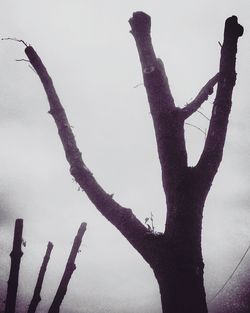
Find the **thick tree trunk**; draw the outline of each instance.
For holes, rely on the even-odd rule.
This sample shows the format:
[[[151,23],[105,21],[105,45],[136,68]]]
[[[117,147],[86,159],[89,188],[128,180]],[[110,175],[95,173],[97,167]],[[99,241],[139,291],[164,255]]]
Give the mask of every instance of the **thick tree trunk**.
[[[194,182],[190,182],[193,175],[186,174],[187,177],[182,179],[182,182],[177,183],[179,189],[175,193],[175,202],[168,203],[170,207],[175,208],[169,215],[166,231],[163,241],[158,246],[157,252],[153,255],[150,263],[159,284],[163,313],[207,313],[207,307],[203,276],[204,265],[202,255],[201,243],[202,221],[202,215],[204,203],[204,195],[197,192]],[[191,193],[192,190],[196,192]]]
[[[158,266],[158,268],[154,271],[159,285],[160,290],[163,313],[208,313],[207,309],[205,291],[203,281],[203,267],[199,266],[198,264],[192,263],[187,264],[178,262],[174,257],[170,260]],[[168,259],[172,257],[171,252],[168,257]]]

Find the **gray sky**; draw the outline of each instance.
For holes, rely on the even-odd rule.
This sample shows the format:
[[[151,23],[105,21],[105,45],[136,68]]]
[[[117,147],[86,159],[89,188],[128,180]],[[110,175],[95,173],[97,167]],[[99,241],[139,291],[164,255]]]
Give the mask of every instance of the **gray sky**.
[[[177,103],[182,106],[198,93],[203,84],[218,71],[220,49],[218,41],[222,42],[225,18],[236,14],[246,31],[239,42],[237,60],[238,80],[234,91],[233,104],[223,161],[214,182],[205,206],[203,234],[203,248],[205,264],[205,281],[208,300],[214,295],[230,274],[250,243],[249,182],[249,123],[250,111],[249,100],[250,62],[250,5],[248,0],[232,1],[175,1],[171,5],[163,1],[73,1],[20,1],[0,1],[0,27],[1,37],[15,37],[23,39],[34,47],[45,63],[67,112],[85,161],[97,179],[109,193],[113,193],[116,200],[126,207],[130,207],[142,221],[153,211],[157,230],[163,230],[166,211],[153,128],[144,87],[133,88],[142,82],[139,60],[128,21],[134,11],[142,10],[152,16],[152,35],[156,54],[164,61],[173,94]],[[115,228],[103,218],[71,179],[54,123],[48,113],[48,103],[38,77],[25,62],[14,61],[25,57],[22,45],[14,42],[0,41],[0,108],[1,175],[0,188],[0,234],[1,266],[0,281],[3,299],[9,272],[9,253],[11,249],[14,222],[17,217],[24,217],[24,237],[27,243],[21,265],[18,309],[20,313],[28,305],[47,243],[50,239],[55,245],[45,280],[41,303],[38,312],[44,311],[50,304],[62,273],[75,234],[82,220],[88,223],[81,254],[77,256],[77,267],[62,307],[62,312],[110,313],[117,312],[156,313],[161,312],[158,288],[151,269]],[[186,126],[186,134],[190,165],[196,163],[204,143],[204,135],[195,128]],[[233,282],[228,285],[226,295],[235,288],[250,267],[250,255],[248,255]],[[207,120],[197,113],[189,122],[205,130],[208,126]],[[209,116],[213,100],[213,96],[202,106],[202,111]],[[210,311],[220,302],[218,297]]]

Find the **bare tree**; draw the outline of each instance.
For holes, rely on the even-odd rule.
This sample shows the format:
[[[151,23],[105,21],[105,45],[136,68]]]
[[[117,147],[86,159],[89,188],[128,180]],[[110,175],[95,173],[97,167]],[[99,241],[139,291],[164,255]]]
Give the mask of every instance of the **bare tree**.
[[[235,64],[238,38],[243,34],[243,27],[239,25],[236,16],[229,17],[225,23],[224,40],[221,50],[219,73],[214,76],[201,90],[197,97],[190,103],[183,108],[176,107],[162,61],[157,59],[152,45],[150,36],[151,24],[150,16],[142,12],[135,12],[129,21],[139,54],[144,81],[155,131],[162,174],[163,187],[166,197],[167,212],[165,233],[153,233],[138,220],[131,210],[122,206],[115,201],[112,196],[103,190],[83,161],[65,112],[56,93],[53,83],[44,65],[32,46],[26,46],[25,52],[41,80],[48,97],[50,108],[50,112],[54,119],[70,166],[70,172],[99,211],[117,228],[150,265],[159,284],[162,303],[163,313],[189,313],[193,312],[206,313],[207,309],[203,278],[203,270],[204,266],[201,248],[202,217],[205,200],[221,161],[231,106],[232,91],[236,81]],[[203,151],[196,166],[188,167],[184,135],[184,121],[197,110],[213,91],[217,83],[217,90],[212,112],[209,129]]]

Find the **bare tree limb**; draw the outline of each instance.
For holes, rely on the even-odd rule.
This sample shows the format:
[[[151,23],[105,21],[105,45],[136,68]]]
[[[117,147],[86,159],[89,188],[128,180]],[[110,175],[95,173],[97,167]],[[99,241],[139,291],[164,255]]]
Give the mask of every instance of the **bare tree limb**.
[[[50,242],[48,242],[48,243],[45,255],[41,266],[36,284],[31,302],[28,309],[27,313],[33,313],[35,312],[38,305],[41,300],[41,295],[40,295],[44,278],[47,267],[50,257],[51,252],[53,248],[53,244]]]
[[[225,21],[224,41],[222,46],[220,64],[218,85],[208,132],[204,148],[199,161],[196,167],[199,171],[201,171],[208,177],[207,181],[209,182],[209,188],[221,162],[227,129],[229,115],[231,110],[232,100],[232,94],[236,79],[235,65],[236,61],[237,45],[238,39],[243,33],[243,27],[239,24],[236,16],[232,16]]]
[[[105,192],[95,179],[93,175],[82,160],[82,155],[77,146],[73,132],[68,120],[64,109],[55,90],[52,80],[47,71],[40,58],[32,46],[28,46],[25,50],[26,54],[37,73],[43,85],[49,101],[50,109],[49,113],[53,116],[63,145],[67,160],[70,165],[70,172],[80,186],[86,193],[89,198],[96,207],[128,240],[142,255],[145,248],[144,240],[148,233],[147,228],[136,218],[131,209],[124,208],[113,199],[113,196]]]
[[[79,228],[76,236],[74,240],[70,254],[68,258],[66,266],[61,280],[59,285],[55,296],[48,312],[49,313],[59,313],[61,304],[66,294],[69,282],[74,271],[76,269],[75,260],[81,244],[83,235],[85,234],[87,224],[86,223],[82,223]]]
[[[21,249],[22,243],[23,221],[23,219],[16,219],[15,224],[14,236],[13,243],[13,248],[10,254],[11,260],[11,265],[8,283],[7,293],[6,300],[5,313],[15,313],[16,301],[18,285],[19,275],[20,264],[23,253]]]
[[[141,64],[144,81],[154,125],[159,157],[161,165],[163,183],[163,187],[166,195],[168,210],[170,206],[170,195],[176,187],[176,178],[183,170],[187,165],[187,155],[185,146],[184,131],[184,121],[181,110],[175,107],[174,99],[171,93],[168,81],[162,60],[156,58],[151,39],[150,31],[151,25],[151,20],[149,16],[143,12],[135,12],[129,22],[131,26],[131,32],[134,37],[136,44]]]
[[[211,79],[210,79],[200,91],[195,99],[191,102],[186,105],[182,110],[184,118],[185,119],[192,115],[192,114],[198,110],[203,103],[203,102],[207,100],[210,94],[211,95],[213,92],[213,88],[217,83],[219,78],[219,74],[218,73]]]
[[[143,12],[135,12],[129,22],[131,26],[131,33],[134,37],[136,44],[141,64],[144,82],[149,100],[151,111],[158,110],[160,106],[168,106],[169,108],[174,107],[174,102],[169,86],[163,63],[160,59],[157,59],[153,48],[150,32],[151,26],[151,17]]]

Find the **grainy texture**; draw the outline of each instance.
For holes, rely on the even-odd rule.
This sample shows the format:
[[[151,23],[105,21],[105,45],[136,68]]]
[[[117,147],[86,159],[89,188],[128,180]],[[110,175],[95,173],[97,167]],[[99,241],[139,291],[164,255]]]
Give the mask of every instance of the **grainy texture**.
[[[166,197],[167,214],[165,231],[161,234],[157,234],[147,229],[135,216],[130,209],[125,208],[118,204],[96,181],[83,161],[64,110],[57,95],[50,77],[40,58],[32,47],[28,46],[25,51],[30,61],[41,80],[48,97],[50,108],[50,112],[54,119],[69,163],[71,173],[96,207],[127,239],[149,264],[152,268],[159,284],[161,296],[163,313],[189,313],[194,312],[207,313],[206,299],[203,281],[203,261],[201,247],[201,238],[203,207],[213,179],[221,162],[231,104],[232,91],[235,83],[235,63],[238,37],[243,34],[243,28],[239,25],[235,16],[228,18],[225,23],[224,42],[222,46],[219,72],[204,86],[196,98],[183,109],[176,107],[169,85],[168,79],[162,61],[156,57],[153,47],[150,33],[151,29],[151,17],[143,12],[135,12],[129,21],[136,44],[141,64],[143,77],[155,131],[159,158],[161,166],[163,187]],[[187,163],[187,154],[184,135],[184,123],[186,118],[196,111],[212,92],[214,87],[218,82],[218,87],[205,146],[198,163],[195,167],[189,167]]]

